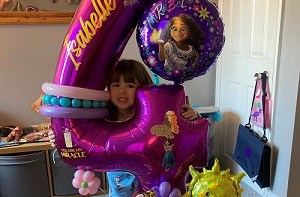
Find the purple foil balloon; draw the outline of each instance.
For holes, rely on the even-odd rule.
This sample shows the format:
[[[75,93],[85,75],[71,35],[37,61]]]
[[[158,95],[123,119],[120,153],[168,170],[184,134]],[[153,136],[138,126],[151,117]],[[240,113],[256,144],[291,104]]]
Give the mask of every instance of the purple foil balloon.
[[[200,166],[206,166],[207,162],[207,136],[209,124],[208,119],[200,118],[194,121],[189,121],[181,117],[182,110],[180,106],[185,103],[185,95],[183,86],[178,85],[163,85],[161,86],[153,86],[138,88],[136,97],[137,101],[135,114],[130,120],[122,122],[109,122],[103,119],[93,119],[89,120],[73,119],[52,119],[52,124],[53,128],[56,133],[56,144],[61,156],[65,162],[71,166],[79,169],[101,171],[123,170],[131,172],[137,176],[141,191],[148,190],[166,180],[173,187],[179,188],[184,193],[186,188],[185,183],[185,179],[189,165]],[[155,125],[160,125],[163,123],[165,114],[169,109],[176,113],[179,131],[172,140],[174,146],[172,151],[175,159],[175,166],[167,171],[162,165],[165,152],[163,144],[166,138],[157,136],[151,134],[150,129]],[[72,145],[67,145],[65,138],[70,130]]]
[[[101,0],[84,0],[79,6],[71,23],[60,53],[54,78],[54,83],[62,85],[68,85],[85,88],[103,90],[110,75],[113,67],[121,55],[127,42],[131,36],[135,28],[147,2],[146,0],[111,0],[107,1]]]
[[[186,101],[183,86],[173,86],[154,86],[139,88],[136,95],[136,108],[134,116],[129,121],[119,122],[110,122],[103,119],[81,119],[51,118],[52,127],[55,132],[57,149],[65,162],[75,168],[87,170],[104,171],[125,170],[131,172],[137,176],[141,191],[147,190],[167,180],[172,187],[176,187],[185,192],[185,179],[189,165],[202,166],[207,165],[207,133],[209,125],[208,120],[201,118],[194,121],[185,120],[181,116],[182,110],[180,106]],[[74,17],[61,50],[53,82],[55,84],[100,90],[104,89],[113,67],[119,58],[143,11],[147,1],[121,0],[102,1],[98,0],[86,0],[81,3]],[[167,110],[172,110],[176,113],[180,132],[175,137],[172,141],[174,146],[172,151],[175,159],[175,166],[168,171],[162,166],[165,151],[163,145],[165,138],[152,135],[150,131],[151,127],[163,123],[165,114]]]
[[[174,81],[176,83],[182,83],[195,77],[206,74],[217,58],[221,51],[225,42],[224,31],[224,25],[215,5],[207,0],[190,1],[174,0],[161,0],[150,5],[145,11],[141,20],[139,21],[136,34],[138,44],[141,56],[144,62],[150,69],[152,71],[166,80]],[[168,69],[168,66],[164,65],[164,61],[160,61],[158,57],[158,44],[153,41],[159,39],[163,39],[165,42],[170,40],[165,38],[167,33],[165,34],[169,20],[181,14],[189,15],[187,16],[194,21],[195,26],[199,28],[190,29],[191,33],[193,39],[190,43],[198,54],[198,58],[193,66],[189,62],[183,67],[174,68],[179,65],[178,63],[172,66],[173,70]],[[204,35],[204,40],[198,39],[193,38],[200,34],[196,29],[200,29]],[[182,58],[184,56],[180,51],[176,58]],[[194,32],[197,35],[193,35]]]

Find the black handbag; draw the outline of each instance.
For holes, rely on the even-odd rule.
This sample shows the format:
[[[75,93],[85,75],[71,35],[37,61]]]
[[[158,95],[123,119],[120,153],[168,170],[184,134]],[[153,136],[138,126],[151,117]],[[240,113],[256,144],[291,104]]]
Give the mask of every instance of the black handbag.
[[[270,169],[271,149],[267,142],[268,140],[266,136],[266,127],[264,122],[263,127],[263,132],[264,130],[263,136],[261,136],[253,130],[251,128],[250,118],[251,120],[251,113],[247,125],[239,125],[237,141],[232,159],[239,164],[251,179],[252,181],[257,183],[260,188],[270,187]],[[262,82],[262,89],[263,93],[262,100],[262,109],[264,109],[266,93],[265,91],[267,76],[266,72],[260,73]],[[256,82],[251,109],[253,108],[253,104],[254,100],[257,81]]]

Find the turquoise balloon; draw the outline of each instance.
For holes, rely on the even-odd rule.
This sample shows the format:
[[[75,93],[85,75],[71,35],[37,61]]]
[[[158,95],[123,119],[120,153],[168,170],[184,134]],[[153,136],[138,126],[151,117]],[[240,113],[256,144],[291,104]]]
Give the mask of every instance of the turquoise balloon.
[[[51,105],[51,103],[52,105],[51,100],[53,97],[52,95],[47,95],[49,94],[45,95],[45,96],[44,100],[47,105]]]
[[[85,108],[91,108],[92,106],[92,102],[89,100],[83,100],[82,102],[82,106]]]
[[[44,94],[42,97],[42,102],[45,103],[46,103],[45,99],[47,95],[48,94]]]
[[[93,105],[92,103],[93,108],[100,108],[101,106],[101,102],[99,101],[93,101]]]
[[[103,101],[101,101],[101,108],[103,108],[107,107],[107,102]]]
[[[51,104],[57,106],[59,105],[59,100],[61,100],[57,97],[53,97],[51,100]]]
[[[79,108],[81,105],[81,100],[77,99],[72,99],[72,107],[77,108]]]
[[[69,107],[71,104],[71,102],[69,98],[60,98],[59,102],[61,106],[65,107]]]

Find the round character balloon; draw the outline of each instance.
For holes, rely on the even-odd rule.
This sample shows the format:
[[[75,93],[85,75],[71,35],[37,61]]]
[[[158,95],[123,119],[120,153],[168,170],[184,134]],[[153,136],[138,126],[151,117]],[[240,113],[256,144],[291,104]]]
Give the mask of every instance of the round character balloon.
[[[162,0],[154,3],[147,8],[143,15],[142,20],[139,21],[136,35],[141,56],[145,64],[155,73],[167,80],[173,81],[176,83],[182,83],[195,77],[205,74],[210,68],[220,53],[224,44],[225,38],[223,34],[224,26],[217,9],[215,5],[205,0],[201,1],[197,0],[186,1],[178,0]]]

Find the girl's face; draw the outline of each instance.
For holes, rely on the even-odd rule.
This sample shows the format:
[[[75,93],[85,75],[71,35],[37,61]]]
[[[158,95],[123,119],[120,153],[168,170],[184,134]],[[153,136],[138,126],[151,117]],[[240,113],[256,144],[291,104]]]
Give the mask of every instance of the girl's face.
[[[174,41],[179,43],[181,42],[185,42],[190,36],[190,32],[188,28],[180,18],[175,18],[172,26],[171,27],[171,36],[174,40]]]
[[[109,89],[111,97],[111,101],[118,109],[118,113],[126,115],[124,114],[132,113],[130,114],[131,116],[133,112],[133,108],[135,100],[135,96],[136,88],[137,88],[139,84],[137,83],[131,83],[125,82],[123,77],[122,75],[118,82],[114,82],[110,85]]]

